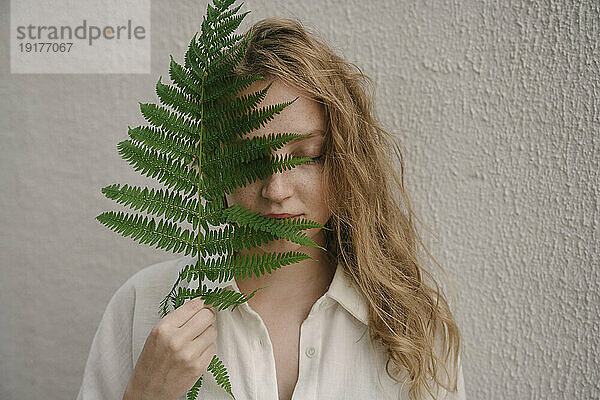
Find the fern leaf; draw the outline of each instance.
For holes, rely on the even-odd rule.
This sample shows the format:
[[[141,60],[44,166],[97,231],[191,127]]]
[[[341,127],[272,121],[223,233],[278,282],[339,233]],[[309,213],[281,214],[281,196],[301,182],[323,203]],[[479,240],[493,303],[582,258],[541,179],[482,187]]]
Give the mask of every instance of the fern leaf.
[[[203,268],[206,277],[213,281],[217,281],[221,282],[228,281],[234,278],[241,279],[254,276],[258,277],[262,275],[270,273],[279,268],[308,259],[314,259],[303,252],[276,252],[272,253],[253,254],[250,256],[243,254],[231,255],[223,256],[217,259],[213,259],[208,261]]]
[[[230,307],[232,310],[244,303],[254,296],[256,292],[262,288],[255,289],[250,295],[232,290],[222,288],[212,289],[208,289],[204,285],[201,296],[204,300],[206,304],[211,304],[220,311]]]
[[[264,179],[272,174],[272,173],[289,169],[312,160],[307,157],[299,157],[286,155],[282,157],[278,156],[272,157],[265,157],[262,159],[253,160],[242,168],[236,171],[231,171],[221,168],[219,176],[213,176],[210,182],[203,183],[201,187],[201,195],[210,198],[217,198],[224,193],[231,194],[237,187],[241,187],[258,180]]]
[[[211,108],[205,111],[203,119],[204,123],[213,126],[218,125],[218,118],[222,118],[224,114],[232,118],[236,118],[254,108],[265,98],[268,90],[271,87],[272,83],[271,81],[265,88],[249,94],[243,95],[229,101],[218,101],[214,102]]]
[[[101,191],[109,198],[114,200],[119,203],[139,211],[145,211],[158,217],[163,215],[168,219],[174,220],[178,222],[185,220],[191,223],[198,220],[198,207],[196,199],[185,201],[181,195],[176,192],[151,189],[125,185],[121,187],[117,184],[106,186]]]
[[[196,400],[199,390],[202,385],[202,376],[200,376],[196,382],[192,387],[187,393],[186,396],[187,400]]]
[[[200,132],[200,122],[190,122],[185,118],[169,111],[168,109],[152,104],[139,103],[141,112],[148,122],[155,126],[160,127],[174,135],[184,135],[184,137],[193,140],[198,140]]]
[[[226,210],[225,214],[227,222],[235,222],[241,225],[250,227],[259,230],[272,233],[276,236],[304,246],[314,246],[322,248],[316,244],[313,240],[304,233],[295,229],[296,223],[293,221],[287,224],[283,224],[278,220],[264,216],[257,212],[252,212],[238,205],[233,205]],[[302,224],[312,224],[312,227],[317,228],[322,225],[306,220]]]
[[[153,245],[160,249],[172,250],[176,253],[183,253],[186,255],[191,252],[195,254],[196,246],[189,230],[181,232],[182,228],[175,223],[171,223],[161,219],[157,225],[154,219],[149,219],[137,214],[126,214],[122,212],[117,213],[110,211],[101,214],[95,218],[104,225],[125,237],[129,236],[141,243]]]
[[[215,378],[217,384],[222,387],[235,399],[231,389],[231,384],[225,367],[220,359],[215,355],[208,366],[207,370],[211,372]]]
[[[167,156],[157,151],[149,149],[145,149],[140,145],[130,140],[126,140],[119,143],[117,147],[122,158],[130,162],[136,171],[140,171],[144,174],[150,177],[155,178],[169,188],[175,187],[178,190],[183,190],[185,194],[188,194],[197,192],[198,183],[198,175],[193,170],[185,168],[181,163],[176,160],[172,160]]]
[[[201,111],[197,104],[195,104],[195,97],[185,93],[176,87],[161,83],[162,75],[157,82],[156,87],[156,93],[162,103],[170,106],[180,113],[185,114],[190,118],[197,119],[201,117]]]
[[[256,231],[248,227],[234,227],[230,225],[220,230],[209,231],[201,240],[202,242],[200,248],[203,256],[211,254],[238,251],[245,248],[250,249],[275,239],[275,236],[267,232]]]
[[[205,82],[206,86],[211,86],[218,80],[230,75],[233,70],[234,66],[240,62],[247,48],[247,38],[243,38],[237,45],[232,48],[230,52],[223,53],[217,56],[210,65],[207,66],[207,76]]]
[[[191,96],[200,98],[202,94],[202,86],[197,83],[190,75],[191,75],[184,67],[179,64],[170,56],[171,60],[170,59],[169,75],[171,79],[182,91]]]
[[[143,144],[145,148],[149,148],[158,150],[167,155],[172,159],[181,160],[184,164],[188,165],[194,162],[197,158],[197,147],[188,140],[180,136],[171,135],[160,129],[150,126],[141,126],[134,128],[128,127],[128,133],[133,142],[137,144]]]
[[[217,172],[221,170],[223,165],[228,165],[232,169],[247,168],[244,164],[254,160],[263,159],[273,151],[279,149],[286,143],[296,138],[309,136],[309,134],[271,134],[264,136],[255,137],[249,140],[248,139],[238,140],[228,143],[226,147],[215,149],[203,162],[204,174],[215,177]]]

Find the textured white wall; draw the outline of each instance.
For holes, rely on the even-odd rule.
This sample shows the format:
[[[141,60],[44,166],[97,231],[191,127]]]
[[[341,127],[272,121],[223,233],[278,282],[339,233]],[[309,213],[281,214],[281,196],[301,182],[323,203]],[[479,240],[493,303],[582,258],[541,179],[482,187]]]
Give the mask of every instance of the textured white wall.
[[[419,213],[438,236],[428,239],[432,249],[455,283],[457,316],[464,334],[464,374],[469,399],[525,399],[600,398],[598,201],[600,110],[600,15],[598,1],[454,1],[245,1],[245,9],[253,10],[244,25],[266,16],[294,16],[320,31],[330,44],[374,79],[377,89],[377,104],[384,126],[399,134],[405,151],[408,185]],[[116,143],[127,138],[126,128],[143,122],[137,102],[158,102],[153,88],[160,74],[168,80],[168,54],[180,62],[192,34],[197,31],[207,2],[190,1],[152,2],[152,75],[10,75],[7,41],[0,41],[1,168],[0,233],[0,399],[66,399],[75,397],[91,341],[102,313],[113,292],[136,270],[174,256],[123,238],[96,222],[95,215],[120,208],[101,194],[99,188],[116,182],[161,187],[137,173],[116,152]],[[8,39],[9,0],[1,0],[0,30]]]

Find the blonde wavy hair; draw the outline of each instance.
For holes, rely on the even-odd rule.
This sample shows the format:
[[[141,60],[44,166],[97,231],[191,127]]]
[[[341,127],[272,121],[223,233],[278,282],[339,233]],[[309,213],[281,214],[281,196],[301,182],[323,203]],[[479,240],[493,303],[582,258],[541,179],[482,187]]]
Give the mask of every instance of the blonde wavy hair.
[[[369,332],[372,342],[379,340],[387,352],[386,373],[397,382],[402,382],[395,375],[403,370],[408,373],[409,395],[411,399],[422,399],[425,391],[434,396],[430,380],[450,391],[456,391],[460,337],[459,330],[448,304],[432,274],[425,269],[418,253],[418,243],[441,269],[439,264],[424,245],[413,222],[413,216],[421,222],[414,213],[404,186],[404,166],[402,154],[392,135],[382,128],[376,119],[373,104],[373,82],[353,64],[336,55],[326,44],[304,28],[300,22],[281,18],[268,18],[255,23],[247,32],[250,38],[243,60],[234,71],[237,76],[260,75],[277,78],[308,93],[324,107],[326,123],[325,161],[323,167],[326,202],[333,215],[325,225],[333,229],[327,232],[326,247],[333,263],[341,262],[352,282],[364,294],[369,306]],[[394,150],[400,167],[400,177],[390,155]],[[442,354],[436,354],[436,340],[441,342]],[[453,374],[446,367],[451,358],[453,365]],[[390,373],[390,361],[396,366],[396,372]],[[439,376],[440,368],[444,371],[447,381]],[[424,275],[431,280],[431,285],[425,282]]]

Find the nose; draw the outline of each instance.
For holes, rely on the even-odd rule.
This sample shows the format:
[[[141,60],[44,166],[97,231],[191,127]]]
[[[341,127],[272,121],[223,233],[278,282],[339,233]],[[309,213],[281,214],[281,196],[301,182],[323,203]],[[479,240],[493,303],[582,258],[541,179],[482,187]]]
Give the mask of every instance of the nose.
[[[293,184],[292,179],[293,170],[285,170],[283,171],[274,173],[264,180],[264,182],[261,193],[263,197],[274,202],[280,202],[293,195]]]

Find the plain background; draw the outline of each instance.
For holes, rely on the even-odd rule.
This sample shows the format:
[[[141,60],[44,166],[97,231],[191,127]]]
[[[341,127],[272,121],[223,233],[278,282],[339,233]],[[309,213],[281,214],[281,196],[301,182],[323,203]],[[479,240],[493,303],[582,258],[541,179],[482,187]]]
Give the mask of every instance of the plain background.
[[[356,64],[375,81],[378,113],[385,128],[397,135],[404,150],[407,185],[418,213],[436,235],[425,234],[431,249],[454,283],[453,303],[464,337],[464,374],[468,399],[600,399],[598,197],[600,110],[600,15],[598,2],[503,0],[371,1],[246,1],[243,10],[252,10],[241,29],[265,16],[297,17],[320,34],[340,54]],[[168,84],[169,53],[180,62],[205,12],[206,1],[152,1],[152,74],[10,75],[8,54],[9,0],[2,0],[0,24],[5,40],[1,41],[0,198],[0,399],[42,398],[52,400],[75,398],[92,339],[108,299],[127,278],[145,266],[179,256],[122,237],[95,221],[95,216],[107,210],[128,210],[101,195],[100,188],[115,183],[162,187],[133,170],[117,153],[116,144],[127,138],[127,127],[144,123],[137,102],[159,103],[153,87],[161,74]]]

